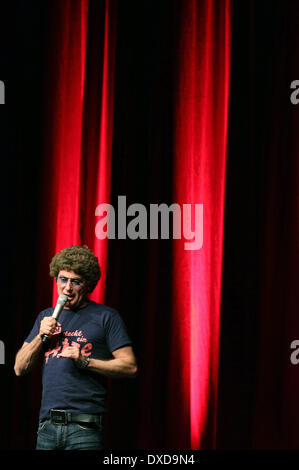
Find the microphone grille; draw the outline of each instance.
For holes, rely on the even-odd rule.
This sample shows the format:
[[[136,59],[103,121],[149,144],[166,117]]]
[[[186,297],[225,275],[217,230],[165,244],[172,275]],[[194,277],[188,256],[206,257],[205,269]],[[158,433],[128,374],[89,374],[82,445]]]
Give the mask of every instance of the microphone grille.
[[[64,294],[60,294],[57,302],[64,305],[67,301],[67,296]]]

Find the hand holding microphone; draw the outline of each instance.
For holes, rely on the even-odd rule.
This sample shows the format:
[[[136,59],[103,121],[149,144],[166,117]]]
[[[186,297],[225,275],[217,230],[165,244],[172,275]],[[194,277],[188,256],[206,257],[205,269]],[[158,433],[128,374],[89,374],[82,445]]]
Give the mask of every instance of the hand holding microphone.
[[[39,334],[43,340],[43,342],[45,341],[47,337],[49,338],[54,334],[57,327],[61,326],[62,325],[58,322],[51,316],[52,317],[44,317],[41,322],[40,326],[40,330]]]
[[[42,339],[43,345],[46,346],[49,341],[50,337],[54,334],[56,326],[62,326],[58,323],[58,319],[60,314],[63,309],[64,306],[67,301],[67,296],[63,294],[61,294],[58,299],[57,302],[56,306],[51,317],[46,317],[41,321],[40,332]]]

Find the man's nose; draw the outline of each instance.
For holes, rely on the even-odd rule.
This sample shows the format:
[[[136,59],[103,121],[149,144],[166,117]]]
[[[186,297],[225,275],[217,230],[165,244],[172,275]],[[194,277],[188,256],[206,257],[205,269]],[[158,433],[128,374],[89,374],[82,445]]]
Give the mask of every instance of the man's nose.
[[[71,290],[72,290],[72,284],[71,279],[68,279],[66,283],[65,287],[68,291]]]

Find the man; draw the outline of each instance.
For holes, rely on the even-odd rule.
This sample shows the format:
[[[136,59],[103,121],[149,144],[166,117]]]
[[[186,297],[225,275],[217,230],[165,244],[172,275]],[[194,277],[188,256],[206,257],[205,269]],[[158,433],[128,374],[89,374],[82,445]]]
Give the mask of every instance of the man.
[[[16,375],[20,376],[30,371],[41,353],[43,353],[43,389],[36,449],[41,450],[61,449],[66,450],[103,449],[103,416],[106,411],[107,377],[135,377],[137,370],[137,366],[130,339],[125,326],[117,311],[89,300],[88,295],[98,283],[101,274],[97,258],[87,246],[73,246],[62,250],[53,257],[50,266],[50,275],[56,279],[58,295],[63,294],[68,297],[57,322],[52,316],[53,308],[44,309],[38,316],[32,330],[17,354],[14,368]],[[50,342],[47,348],[43,347],[43,336],[48,335]]]

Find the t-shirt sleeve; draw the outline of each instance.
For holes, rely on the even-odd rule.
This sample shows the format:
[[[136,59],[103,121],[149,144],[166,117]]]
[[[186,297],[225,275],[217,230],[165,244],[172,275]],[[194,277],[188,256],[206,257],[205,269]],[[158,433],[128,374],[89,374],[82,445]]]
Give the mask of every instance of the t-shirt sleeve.
[[[118,312],[114,311],[109,315],[105,328],[106,332],[106,340],[108,348],[112,352],[117,349],[132,344],[132,342],[128,334],[127,329],[124,322]]]
[[[47,310],[43,310],[45,311],[40,312],[36,319],[32,329],[27,337],[26,336],[25,342],[26,342],[30,343],[38,334],[40,330],[40,323],[43,317],[48,315],[49,317],[51,314],[52,313]]]
[[[40,320],[41,322],[40,314],[36,319],[32,329],[28,336],[26,337],[25,342],[29,343],[36,337],[39,332],[40,328]]]

